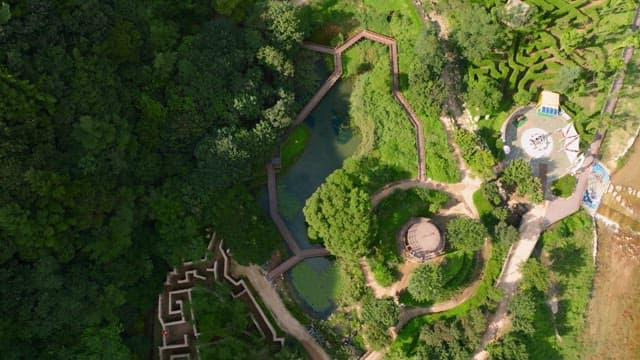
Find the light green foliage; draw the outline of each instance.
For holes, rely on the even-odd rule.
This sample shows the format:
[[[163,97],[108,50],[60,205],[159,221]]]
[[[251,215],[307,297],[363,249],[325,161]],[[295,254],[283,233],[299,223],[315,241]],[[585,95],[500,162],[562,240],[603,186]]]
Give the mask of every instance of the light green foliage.
[[[301,124],[295,127],[281,147],[281,155],[282,167],[286,168],[294,163],[294,162],[304,151],[308,141],[310,134],[308,127],[304,124]]]
[[[509,313],[513,331],[520,332],[531,335],[535,330],[533,322],[536,310],[535,301],[531,292],[524,291],[511,298],[509,302]]]
[[[326,248],[335,256],[350,259],[356,259],[366,254],[369,250],[369,245],[377,230],[375,218],[370,215],[371,205],[368,194],[354,184],[344,170],[339,170],[329,176],[326,180],[307,201],[303,211],[308,225],[309,238],[323,243]]]
[[[438,265],[430,263],[420,265],[411,275],[408,287],[408,291],[415,300],[422,302],[432,301],[436,299],[443,289],[443,273],[442,268]]]
[[[542,201],[543,197],[540,180],[532,175],[532,171],[528,162],[523,159],[516,159],[509,164],[504,171],[500,179],[505,187],[514,191],[517,195],[524,196],[529,196],[531,200],[535,203]]]
[[[501,221],[496,225],[494,230],[495,234],[495,238],[502,244],[509,245],[517,241],[519,234],[517,229],[503,221]]]
[[[474,115],[479,115],[490,114],[498,109],[502,96],[501,92],[496,81],[488,77],[481,76],[476,79],[468,79],[468,87],[465,100],[468,108]]]
[[[456,217],[447,224],[446,237],[446,241],[450,243],[454,248],[465,252],[473,252],[479,250],[483,243],[484,239],[488,236],[486,228],[478,221],[465,217]]]
[[[577,183],[577,179],[573,176],[568,174],[556,180],[552,184],[552,193],[557,196],[564,197],[568,197],[572,195],[575,189]]]
[[[454,23],[454,29],[453,34],[456,41],[460,46],[465,57],[472,61],[477,61],[488,58],[500,40],[501,34],[501,27],[487,11],[484,7],[476,3],[452,0],[441,5],[445,8],[445,12],[450,15]]]
[[[366,286],[363,272],[358,263],[337,259],[336,264],[338,277],[337,278],[337,285],[335,293],[335,299],[338,304],[347,306],[358,302],[364,295],[366,291]]]
[[[477,174],[486,179],[494,176],[493,167],[495,166],[496,162],[488,148],[476,134],[466,129],[457,129],[454,134],[455,140],[460,148],[463,158],[468,167]]]
[[[523,264],[521,269],[523,276],[523,281],[521,285],[523,290],[534,289],[538,291],[543,292],[547,291],[550,283],[549,274],[548,268],[541,264],[540,261],[534,258],[530,258]]]
[[[581,75],[582,71],[580,67],[576,66],[567,66],[561,68],[555,78],[554,83],[554,90],[555,90],[561,93],[564,93],[572,89],[576,86],[576,82]]]

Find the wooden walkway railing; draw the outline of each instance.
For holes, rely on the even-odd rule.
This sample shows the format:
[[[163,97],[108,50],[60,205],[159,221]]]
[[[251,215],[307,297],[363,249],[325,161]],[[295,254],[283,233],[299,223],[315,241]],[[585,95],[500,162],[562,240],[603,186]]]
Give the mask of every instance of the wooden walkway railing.
[[[342,53],[362,39],[366,39],[387,45],[389,50],[392,80],[392,94],[396,100],[402,107],[412,123],[416,132],[416,146],[418,158],[418,182],[424,182],[426,178],[426,166],[425,161],[424,138],[422,124],[418,117],[400,91],[399,80],[399,71],[397,45],[395,39],[367,30],[363,30],[348,39],[342,44],[335,48],[308,42],[303,43],[302,48],[334,56],[334,71],[299,113],[294,121],[294,125],[298,124],[305,120],[340,78],[343,70]],[[266,165],[268,180],[269,209],[270,215],[288,246],[294,255],[273,269],[265,276],[271,281],[281,275],[306,258],[326,256],[331,254],[324,248],[301,249],[279,214],[277,203],[277,193],[275,169],[271,163]]]

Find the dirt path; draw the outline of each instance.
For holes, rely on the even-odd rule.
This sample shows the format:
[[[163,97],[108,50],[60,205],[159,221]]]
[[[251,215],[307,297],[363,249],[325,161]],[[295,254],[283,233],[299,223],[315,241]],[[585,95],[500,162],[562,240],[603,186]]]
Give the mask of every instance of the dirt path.
[[[304,347],[313,360],[319,359],[326,360],[330,359],[328,355],[324,350],[297,320],[291,314],[286,308],[280,297],[276,291],[270,284],[257,266],[253,265],[248,267],[239,265],[234,262],[232,270],[235,276],[243,276],[249,279],[251,284],[262,300],[269,309],[280,327],[289,334],[296,338]]]
[[[360,266],[363,271],[366,283],[369,288],[371,288],[376,298],[393,297],[397,301],[399,293],[407,287],[411,273],[419,264],[417,263],[406,261],[402,264],[399,270],[401,274],[401,279],[387,287],[382,286],[376,281],[373,273],[368,263],[365,258],[361,258],[359,261]]]
[[[418,316],[435,313],[447,311],[456,307],[463,303],[475,294],[482,281],[483,276],[483,272],[478,275],[477,279],[456,296],[448,300],[425,307],[405,307],[400,311],[398,324],[396,325],[395,330],[399,331],[412,319]],[[490,240],[486,239],[481,252],[482,266],[485,266],[489,259],[491,250]]]

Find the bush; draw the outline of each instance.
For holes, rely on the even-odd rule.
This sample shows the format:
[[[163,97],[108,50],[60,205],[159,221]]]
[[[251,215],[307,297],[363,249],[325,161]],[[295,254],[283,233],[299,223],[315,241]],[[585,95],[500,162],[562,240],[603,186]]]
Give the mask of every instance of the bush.
[[[575,189],[577,183],[577,179],[573,176],[568,174],[554,181],[551,188],[554,195],[562,197],[568,197],[572,195]]]
[[[361,315],[362,319],[366,324],[380,326],[378,327],[387,328],[396,324],[398,320],[399,311],[397,305],[391,297],[381,299],[377,299],[371,296],[363,301]]]
[[[411,275],[408,287],[408,291],[413,298],[418,301],[423,302],[435,300],[442,291],[443,289],[443,277],[444,279],[442,268],[438,265],[431,263],[420,265]]]
[[[505,187],[509,188],[518,195],[523,196],[529,196],[532,202],[537,203],[543,201],[543,196],[542,187],[539,179],[533,176],[529,163],[523,159],[515,159],[506,168],[502,175],[501,179]]]
[[[484,239],[488,234],[486,229],[479,221],[464,217],[459,217],[452,220],[447,224],[446,239],[454,248],[466,252],[473,252],[479,250],[483,243]]]
[[[457,129],[454,135],[456,142],[460,148],[463,158],[470,169],[484,179],[492,177],[494,175],[493,171],[496,161],[486,145],[475,133],[465,129]]]

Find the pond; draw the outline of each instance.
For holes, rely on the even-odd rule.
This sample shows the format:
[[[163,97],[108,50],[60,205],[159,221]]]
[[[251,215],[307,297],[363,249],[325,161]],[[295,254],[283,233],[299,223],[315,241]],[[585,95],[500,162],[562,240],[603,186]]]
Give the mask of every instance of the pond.
[[[332,172],[341,167],[344,160],[355,152],[360,142],[360,138],[349,125],[349,101],[353,80],[339,80],[301,126],[307,126],[310,134],[305,150],[298,160],[283,173],[278,175],[278,201],[280,214],[302,249],[318,246],[310,243],[302,210],[306,201]],[[315,313],[325,317],[334,305],[332,300],[336,279],[336,271],[331,260],[324,258],[313,258],[304,261],[292,269],[288,275],[296,292]]]

